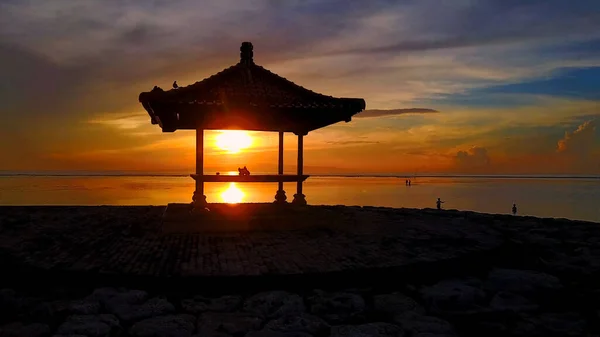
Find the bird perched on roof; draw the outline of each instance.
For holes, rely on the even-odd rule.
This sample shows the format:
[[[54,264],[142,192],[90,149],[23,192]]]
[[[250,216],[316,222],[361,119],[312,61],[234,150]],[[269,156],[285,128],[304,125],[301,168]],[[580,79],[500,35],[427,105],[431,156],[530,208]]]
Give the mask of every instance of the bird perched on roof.
[[[173,88],[177,89],[179,87],[176,81],[174,81],[173,84]]]

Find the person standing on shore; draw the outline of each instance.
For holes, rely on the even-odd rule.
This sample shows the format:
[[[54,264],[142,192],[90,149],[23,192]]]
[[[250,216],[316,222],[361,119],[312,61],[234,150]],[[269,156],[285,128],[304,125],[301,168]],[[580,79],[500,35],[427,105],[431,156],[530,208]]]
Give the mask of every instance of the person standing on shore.
[[[512,209],[512,214],[515,215],[516,215],[517,211],[517,207],[516,204],[513,204]]]
[[[439,197],[436,202],[437,208],[439,210],[441,210],[441,204],[444,203]]]

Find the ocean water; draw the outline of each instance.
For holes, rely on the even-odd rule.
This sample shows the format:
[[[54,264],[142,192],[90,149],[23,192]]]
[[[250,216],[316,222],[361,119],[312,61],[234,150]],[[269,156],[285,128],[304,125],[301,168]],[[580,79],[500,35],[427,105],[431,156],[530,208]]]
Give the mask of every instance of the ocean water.
[[[351,205],[420,208],[434,208],[437,197],[444,201],[443,208],[449,209],[470,210],[489,213],[510,213],[513,202],[517,204],[519,214],[546,217],[556,217],[600,222],[600,178],[548,177],[418,177],[412,179],[412,187],[405,186],[405,179],[392,177],[338,177],[312,176],[304,184],[304,193],[309,204]],[[190,202],[194,187],[194,180],[184,176],[12,176],[0,176],[0,205],[165,205],[172,202]],[[204,185],[208,202],[272,202],[278,185],[276,183],[208,183]],[[296,189],[295,183],[286,183],[284,188],[290,201]]]

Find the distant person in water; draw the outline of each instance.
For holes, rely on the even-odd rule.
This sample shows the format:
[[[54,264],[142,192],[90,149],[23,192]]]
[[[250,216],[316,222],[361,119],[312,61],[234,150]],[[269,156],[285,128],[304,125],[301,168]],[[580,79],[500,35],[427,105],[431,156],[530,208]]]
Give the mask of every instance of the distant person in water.
[[[517,207],[516,204],[513,204],[512,209],[512,214],[515,215],[516,215],[517,211]]]
[[[408,186],[411,186],[411,181],[409,178],[408,182]]]
[[[441,210],[441,204],[444,203],[444,202],[439,199],[441,198],[438,198],[436,202],[437,208],[439,210]]]
[[[410,180],[406,179],[405,184],[407,187],[409,185],[409,181]]]
[[[238,168],[239,175],[244,176],[250,175],[250,173],[248,169],[247,169],[245,165],[243,168]]]

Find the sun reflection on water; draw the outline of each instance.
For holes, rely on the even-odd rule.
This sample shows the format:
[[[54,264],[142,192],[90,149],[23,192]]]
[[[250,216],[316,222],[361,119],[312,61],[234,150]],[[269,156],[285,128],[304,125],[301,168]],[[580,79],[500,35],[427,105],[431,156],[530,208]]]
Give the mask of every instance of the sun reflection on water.
[[[231,182],[228,187],[228,188],[221,192],[220,196],[222,201],[226,203],[238,203],[242,202],[245,197],[245,193],[233,182]]]

